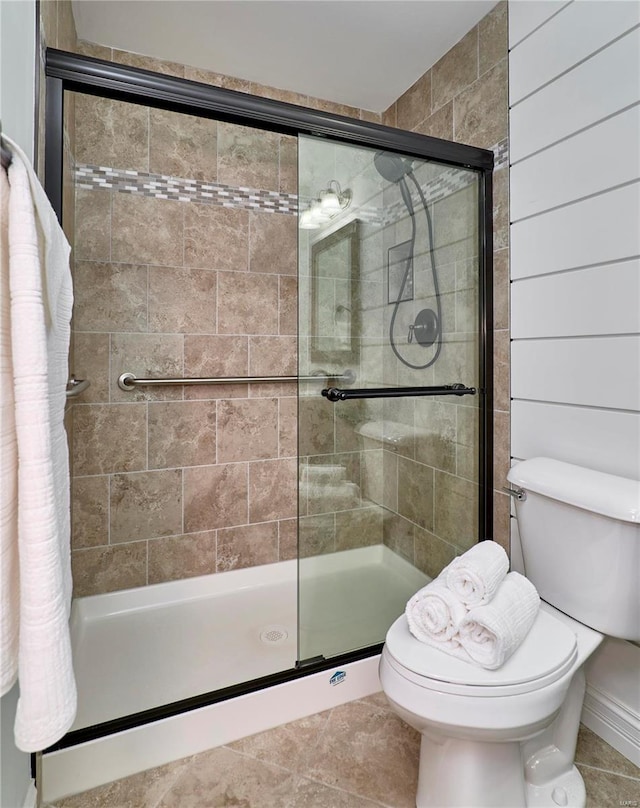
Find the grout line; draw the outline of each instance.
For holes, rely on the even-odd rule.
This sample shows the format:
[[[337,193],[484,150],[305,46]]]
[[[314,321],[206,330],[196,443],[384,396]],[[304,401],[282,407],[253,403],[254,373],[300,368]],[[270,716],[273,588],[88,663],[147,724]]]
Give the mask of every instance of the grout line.
[[[111,546],[111,504],[112,482],[112,473],[107,475],[107,545]]]
[[[550,272],[543,272],[510,279],[510,283],[517,283],[534,279],[557,276],[579,271],[597,268],[602,268],[634,262],[640,259],[640,255],[632,255],[628,256],[587,264],[549,271]]]
[[[569,133],[526,154],[510,163],[510,167],[513,168],[530,159],[538,156],[549,150],[607,122],[617,117],[626,113],[640,105],[639,101],[634,102],[590,123]]]
[[[113,252],[113,248],[112,244],[113,238],[113,204],[114,194],[109,190],[109,255],[108,260],[110,264],[112,262]]]
[[[187,334],[183,333],[181,336],[181,371],[184,379],[185,375],[185,343]],[[186,397],[186,388],[183,384],[181,387],[180,396],[179,400],[184,401],[191,400]]]
[[[638,24],[625,31],[596,50],[591,52],[580,60],[571,66],[520,98],[514,103],[510,105],[510,110],[514,108],[569,74],[622,39],[640,28],[640,24]]]
[[[194,754],[178,760],[184,760],[185,764],[176,771],[167,786],[158,797],[152,806],[150,804],[149,808],[160,808],[165,798],[169,793],[188,772],[195,757]],[[151,770],[152,771],[163,768],[163,765]],[[175,761],[173,765],[180,761]],[[137,773],[131,776],[135,777]]]
[[[149,400],[145,400],[144,403],[146,415],[146,434],[145,438],[146,456],[146,461],[145,468],[141,471],[149,471]]]
[[[640,782],[640,774],[636,777],[618,772],[608,769],[604,769],[599,767],[590,765],[576,760],[575,763],[578,766],[595,771],[598,771],[611,776],[615,777],[619,777],[632,782]]]
[[[219,313],[220,290],[219,291],[220,272],[215,269],[216,273],[215,294],[216,295],[215,304],[215,329],[214,334],[219,336],[220,332]]]
[[[519,402],[537,405],[547,405],[596,411],[601,412],[607,412],[627,414],[638,416],[638,411],[634,409],[624,408],[618,408],[584,404],[575,402],[556,401],[543,399],[534,399],[519,397],[512,397],[511,402]]]
[[[246,524],[249,525],[250,523],[251,510],[250,477],[250,461],[245,461],[246,471],[246,489],[247,493],[246,502]]]
[[[186,267],[186,235],[185,237],[186,229],[186,207],[183,206],[182,209],[181,227],[182,245],[182,267]]]
[[[310,775],[300,774],[300,779],[306,780],[323,786],[327,788],[346,795],[350,797],[356,797],[359,799],[363,799],[376,806],[381,806],[381,808],[394,808],[386,803],[381,802],[376,799],[354,791],[349,791],[323,780],[308,776]]]
[[[576,340],[580,341],[584,340],[601,339],[606,339],[604,340],[632,337],[638,336],[638,332],[619,332],[609,333],[574,334],[560,335],[548,335],[550,336],[541,335],[522,337],[512,336],[511,343],[538,342],[547,342],[552,341],[565,342],[569,340]]]
[[[219,433],[219,403],[223,399],[213,399],[213,406],[215,410],[215,463],[211,465],[219,465],[219,451],[218,447]]]
[[[611,186],[583,196],[566,201],[545,209],[528,214],[517,219],[511,220],[510,225],[514,225],[537,218],[549,213],[564,209],[588,200],[596,198],[618,190],[638,184],[639,180],[635,177],[634,179]]]
[[[151,163],[150,157],[151,139],[151,116],[150,114],[151,110],[149,106],[146,107],[147,125],[147,152],[146,157],[147,169],[149,172]]]
[[[553,19],[570,5],[575,0],[570,0],[566,3],[549,17],[546,19],[514,44],[510,51],[514,50],[517,47],[523,42],[525,41],[549,22]]]
[[[180,468],[181,478],[181,535],[186,535],[185,526],[185,467]]]
[[[293,775],[297,774],[296,770],[270,760],[266,760],[258,755],[242,750],[233,747],[232,745],[254,736],[247,736],[230,742],[218,747],[213,747],[213,749],[225,749],[233,754],[243,758],[256,761],[268,767],[273,767]],[[257,733],[257,735],[263,735],[288,725],[285,724]]]

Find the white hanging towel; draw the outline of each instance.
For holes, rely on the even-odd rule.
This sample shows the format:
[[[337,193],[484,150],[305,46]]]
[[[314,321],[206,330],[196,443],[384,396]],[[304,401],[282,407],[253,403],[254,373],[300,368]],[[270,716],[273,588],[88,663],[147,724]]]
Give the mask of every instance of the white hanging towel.
[[[512,572],[507,575],[490,603],[471,609],[460,623],[458,637],[461,645],[474,663],[491,670],[499,668],[513,653],[523,641],[533,624],[539,609],[540,599],[537,591],[534,586],[528,579],[516,572]]]
[[[28,161],[18,146],[5,137],[14,156],[8,172],[9,182],[8,224],[11,345],[17,455],[17,536],[9,520],[2,519],[2,556],[18,557],[19,583],[10,587],[9,611],[2,621],[3,636],[0,650],[10,649],[10,655],[3,665],[3,693],[13,685],[17,673],[20,689],[15,725],[16,746],[27,752],[39,751],[55,742],[70,728],[76,713],[76,690],[73,672],[68,620],[71,598],[69,490],[68,450],[64,424],[71,312],[73,300],[69,259],[70,249],[49,202]],[[11,637],[18,636],[17,661]]]
[[[13,366],[11,350],[11,320],[10,315],[8,217],[9,207],[9,184],[6,172],[0,169],[0,371],[0,605],[0,693],[4,694],[11,688],[17,676],[19,592],[19,576],[17,539],[18,531],[18,469],[13,380]]]
[[[460,601],[470,608],[488,603],[494,596],[500,584],[507,574],[509,567],[509,559],[503,548],[494,541],[489,540],[478,543],[462,555],[454,559],[446,569],[446,579],[447,585]]]

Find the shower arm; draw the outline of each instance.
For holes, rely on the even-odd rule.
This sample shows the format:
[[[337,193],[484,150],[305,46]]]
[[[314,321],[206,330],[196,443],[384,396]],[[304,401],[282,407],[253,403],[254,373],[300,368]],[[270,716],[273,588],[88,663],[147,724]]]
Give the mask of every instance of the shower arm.
[[[321,395],[332,402],[336,402],[351,399],[386,398],[424,396],[453,395],[459,396],[468,395],[474,395],[478,392],[476,388],[469,388],[460,383],[441,386],[368,388],[355,388],[351,389],[329,388],[321,390]]]

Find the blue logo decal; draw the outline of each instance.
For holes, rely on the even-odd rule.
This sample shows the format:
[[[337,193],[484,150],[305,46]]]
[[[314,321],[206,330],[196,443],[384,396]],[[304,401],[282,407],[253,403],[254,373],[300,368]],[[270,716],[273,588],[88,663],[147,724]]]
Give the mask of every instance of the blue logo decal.
[[[346,671],[337,671],[330,677],[330,685],[333,686],[337,685],[341,683],[345,680],[347,675]]]

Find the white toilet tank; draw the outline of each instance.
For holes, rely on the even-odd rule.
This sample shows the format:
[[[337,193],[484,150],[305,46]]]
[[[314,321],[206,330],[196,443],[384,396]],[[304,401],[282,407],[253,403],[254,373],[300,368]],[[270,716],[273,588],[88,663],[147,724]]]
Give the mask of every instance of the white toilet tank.
[[[547,458],[540,457],[520,462],[511,468],[507,480],[526,492],[526,500],[516,500],[516,511],[526,575],[534,584],[543,600],[582,623],[607,635],[638,641],[640,637],[640,482],[603,473]]]

